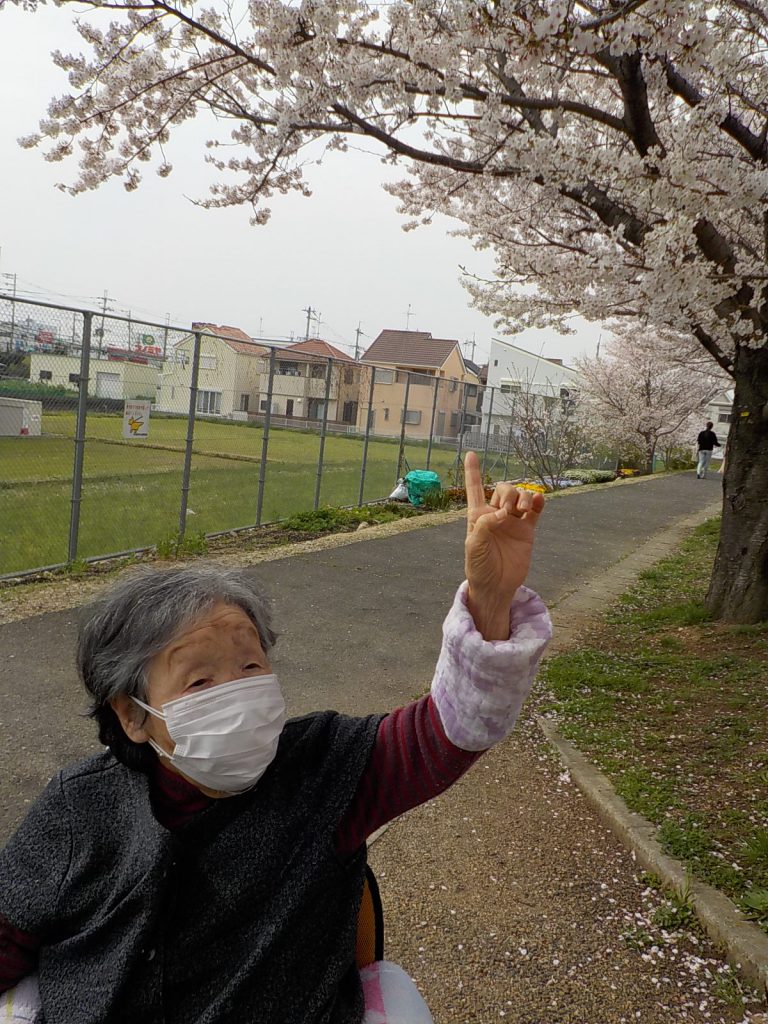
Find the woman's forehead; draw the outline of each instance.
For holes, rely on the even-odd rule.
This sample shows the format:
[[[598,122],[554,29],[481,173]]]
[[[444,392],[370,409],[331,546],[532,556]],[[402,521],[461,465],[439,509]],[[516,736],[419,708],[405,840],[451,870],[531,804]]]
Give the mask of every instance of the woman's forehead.
[[[165,648],[165,652],[170,659],[178,653],[200,646],[218,643],[225,639],[241,642],[256,642],[260,645],[259,634],[254,624],[241,607],[220,602],[202,614],[182,630]]]

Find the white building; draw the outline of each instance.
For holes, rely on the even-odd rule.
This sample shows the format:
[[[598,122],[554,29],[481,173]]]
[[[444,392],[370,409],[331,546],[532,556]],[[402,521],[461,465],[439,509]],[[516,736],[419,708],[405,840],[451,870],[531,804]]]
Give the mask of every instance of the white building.
[[[715,432],[722,444],[725,440],[718,435],[723,434],[727,436],[733,416],[734,389],[729,389],[721,392],[710,401],[702,419],[711,421]],[[704,425],[702,421],[702,430]]]
[[[513,424],[513,408],[516,394],[536,394],[548,397],[567,399],[578,393],[580,386],[580,376],[577,371],[564,365],[561,360],[548,359],[518,347],[506,340],[492,339],[487,372],[487,390],[484,398],[482,432],[487,431],[489,412],[491,433],[506,433]],[[495,388],[491,409],[490,388]]]
[[[92,397],[107,398],[119,400],[146,399],[154,400],[160,371],[157,366],[131,361],[130,355],[123,359],[107,358],[97,358],[92,354],[89,364],[88,394]],[[39,353],[32,353],[30,357],[30,382],[62,387],[75,391],[79,389],[80,369],[80,357]]]

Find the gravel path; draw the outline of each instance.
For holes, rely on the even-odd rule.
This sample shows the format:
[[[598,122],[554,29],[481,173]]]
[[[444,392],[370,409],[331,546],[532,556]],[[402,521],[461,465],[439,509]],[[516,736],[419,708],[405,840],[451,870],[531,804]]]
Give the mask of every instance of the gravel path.
[[[395,822],[371,848],[371,862],[379,879],[385,911],[385,956],[403,965],[416,980],[432,1010],[436,1024],[474,1024],[507,1019],[518,1024],[626,1024],[637,1020],[651,1023],[757,1021],[744,1005],[719,998],[724,993],[736,994],[728,971],[710,944],[694,935],[664,934],[650,922],[662,899],[645,882],[627,852],[596,818],[545,743],[531,719],[525,717],[514,736],[490,753],[449,793]],[[626,933],[654,935],[647,947],[639,950]]]

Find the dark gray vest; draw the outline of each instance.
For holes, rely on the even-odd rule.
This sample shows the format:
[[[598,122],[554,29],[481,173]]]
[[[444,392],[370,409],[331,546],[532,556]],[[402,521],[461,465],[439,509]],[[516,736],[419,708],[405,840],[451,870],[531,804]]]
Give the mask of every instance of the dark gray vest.
[[[152,815],[147,779],[104,753],[61,772],[50,784],[0,856],[0,911],[11,923],[42,938],[40,982],[46,1024],[358,1024],[364,1012],[354,957],[357,915],[363,884],[365,848],[343,863],[335,852],[335,834],[369,759],[380,717],[350,718],[327,712],[288,721],[274,762],[251,793],[218,801],[178,832],[167,832]]]

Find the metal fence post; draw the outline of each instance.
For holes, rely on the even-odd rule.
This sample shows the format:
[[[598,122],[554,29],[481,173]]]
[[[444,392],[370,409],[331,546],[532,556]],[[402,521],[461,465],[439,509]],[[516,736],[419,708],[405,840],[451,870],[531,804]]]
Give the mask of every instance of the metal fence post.
[[[325,396],[320,438],[320,446],[318,458],[318,463],[316,484],[313,509],[317,510],[319,506],[323,467],[323,461],[330,396],[333,365],[333,359],[329,357],[326,378]]]
[[[190,395],[182,486],[179,522],[179,540],[185,535],[192,456],[198,387],[201,341],[201,332],[194,332],[194,345],[191,372]]]
[[[508,428],[508,432],[504,468],[504,479],[508,480],[508,463],[509,459],[512,435],[512,429],[511,418],[510,420],[510,424]]]
[[[491,419],[495,390],[492,386],[490,389],[490,401],[488,409],[488,420],[485,435],[481,472],[483,477],[485,476],[487,455],[489,443],[489,438],[491,426]]]
[[[276,350],[273,346],[270,353],[267,392],[267,406],[264,419],[261,456],[259,472],[256,518],[255,525],[261,526],[269,438],[271,419],[273,390],[276,361]]]
[[[404,459],[406,420],[408,409],[408,404],[411,376],[410,372],[406,371],[407,375],[404,396],[404,401],[402,413],[402,420],[397,467],[396,480],[401,479],[401,472]]]
[[[376,369],[372,365],[368,399],[366,426],[363,449],[358,506],[362,505],[363,501],[369,441],[373,415],[373,411],[372,407],[375,383]]]
[[[461,459],[463,448],[463,440],[464,426],[466,419],[466,411],[468,392],[466,382],[463,385],[463,399],[459,425],[459,432],[457,449],[456,472],[456,482],[458,486],[460,477],[459,475],[462,471],[462,464]]]
[[[74,457],[70,523],[68,543],[68,562],[73,562],[77,555],[82,485],[86,425],[92,321],[93,313],[83,312],[83,321],[80,364],[78,380],[78,397],[77,418],[74,445]]]
[[[439,388],[440,378],[436,375],[431,414],[430,426],[425,469],[429,470],[430,465],[433,440],[434,427]]]

